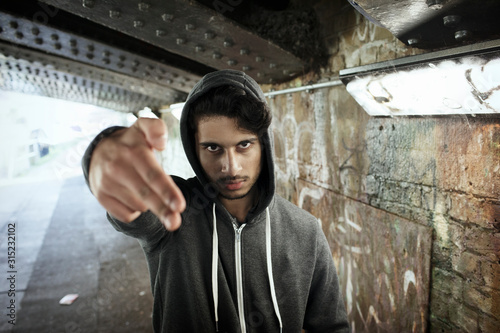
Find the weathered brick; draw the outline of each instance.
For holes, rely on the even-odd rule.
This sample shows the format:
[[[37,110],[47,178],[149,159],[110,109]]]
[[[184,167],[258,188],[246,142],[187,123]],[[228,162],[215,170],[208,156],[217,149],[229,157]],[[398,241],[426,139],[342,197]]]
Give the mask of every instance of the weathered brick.
[[[481,316],[479,320],[479,324],[481,332],[487,333],[491,332],[493,333],[498,331],[500,327],[500,320],[496,320],[487,316]]]
[[[485,282],[486,286],[496,290],[500,290],[500,263],[497,261],[492,261],[482,258],[480,264],[481,274]]]
[[[480,261],[480,256],[469,252],[463,252],[457,257],[452,257],[452,262],[454,270],[461,274],[462,276],[478,285],[483,285],[484,281],[481,274]]]
[[[500,320],[500,291],[487,287],[483,287],[474,285],[473,283],[469,283],[468,285],[464,287],[464,302],[469,306],[477,309],[499,320]]]
[[[479,327],[479,318],[480,316],[477,311],[474,311],[467,307],[462,304],[459,304],[456,306],[451,305],[452,309],[450,312],[450,319],[454,324],[458,326],[466,332],[471,333],[480,332]]]
[[[453,299],[462,300],[463,296],[463,279],[452,272],[448,271],[435,267],[434,267],[432,271],[433,291],[436,290],[443,294],[451,296]],[[449,300],[449,296],[447,299]]]
[[[475,226],[472,226],[465,228],[465,247],[472,249],[476,252],[483,254],[498,254],[500,249],[500,234],[497,230],[491,229],[486,229]]]

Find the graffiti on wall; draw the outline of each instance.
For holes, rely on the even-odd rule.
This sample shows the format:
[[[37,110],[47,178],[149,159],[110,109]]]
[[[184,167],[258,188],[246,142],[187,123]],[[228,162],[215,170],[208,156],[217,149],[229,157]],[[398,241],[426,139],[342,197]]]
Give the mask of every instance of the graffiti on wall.
[[[337,194],[303,181],[298,180],[298,205],[311,212],[318,217],[329,242],[339,275],[353,332],[411,331],[416,332],[424,332],[427,326],[429,298],[430,261],[432,240],[432,228],[416,224],[410,221]]]

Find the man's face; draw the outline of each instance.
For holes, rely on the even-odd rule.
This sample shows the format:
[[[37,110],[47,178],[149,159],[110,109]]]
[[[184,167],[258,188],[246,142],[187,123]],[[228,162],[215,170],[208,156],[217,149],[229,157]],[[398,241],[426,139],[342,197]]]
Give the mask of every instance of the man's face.
[[[244,198],[249,194],[253,186],[256,182],[261,172],[261,144],[257,135],[251,132],[238,128],[236,120],[223,116],[215,116],[199,119],[197,126],[197,132],[195,136],[197,156],[210,182],[216,186],[222,198],[232,200]]]

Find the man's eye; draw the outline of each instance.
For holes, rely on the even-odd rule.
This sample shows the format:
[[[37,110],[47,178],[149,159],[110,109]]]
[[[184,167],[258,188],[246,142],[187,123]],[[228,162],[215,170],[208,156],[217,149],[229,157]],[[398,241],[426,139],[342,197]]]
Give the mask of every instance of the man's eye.
[[[219,147],[215,145],[210,145],[205,148],[210,152],[215,152],[219,150]]]
[[[250,147],[251,146],[251,142],[249,141],[245,142],[240,143],[240,145],[239,146],[244,149],[246,149]]]

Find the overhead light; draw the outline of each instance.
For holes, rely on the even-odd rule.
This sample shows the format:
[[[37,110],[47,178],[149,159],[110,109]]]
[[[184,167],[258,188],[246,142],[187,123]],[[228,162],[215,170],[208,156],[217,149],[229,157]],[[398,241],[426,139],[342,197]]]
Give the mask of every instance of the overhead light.
[[[487,42],[436,52],[393,60],[344,70],[340,71],[340,78],[345,85],[347,90],[369,115],[376,116],[441,115],[464,114],[500,114],[500,40]]]

